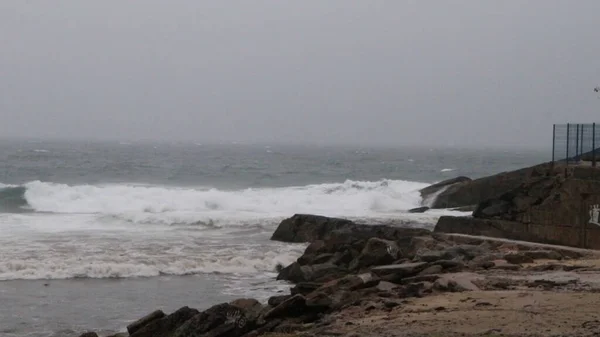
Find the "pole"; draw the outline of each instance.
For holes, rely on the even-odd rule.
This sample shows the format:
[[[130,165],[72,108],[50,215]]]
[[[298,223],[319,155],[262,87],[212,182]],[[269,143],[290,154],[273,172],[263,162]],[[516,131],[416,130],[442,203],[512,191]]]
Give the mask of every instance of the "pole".
[[[592,135],[591,140],[591,146],[592,148],[590,152],[591,157],[592,167],[595,167],[595,161],[596,163],[595,156],[595,146],[596,148],[595,139],[595,123],[592,123],[591,126],[592,132],[591,130]]]
[[[555,159],[555,150],[556,136],[555,138],[556,132],[556,124],[553,124],[552,139],[552,162],[554,165]]]
[[[570,125],[571,124],[567,123],[567,127],[566,142],[566,162],[567,166],[569,162],[569,139],[570,129]]]
[[[580,128],[580,124],[577,124],[576,127],[576,144],[575,161],[578,162],[579,158],[579,140]]]

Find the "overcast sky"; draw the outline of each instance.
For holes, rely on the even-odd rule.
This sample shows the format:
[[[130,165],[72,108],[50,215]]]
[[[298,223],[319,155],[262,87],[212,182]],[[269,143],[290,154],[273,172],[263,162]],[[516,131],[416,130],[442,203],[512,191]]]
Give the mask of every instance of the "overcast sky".
[[[551,123],[578,122],[600,122],[600,98],[592,89],[600,83],[600,0],[404,1],[400,0],[204,1],[199,0],[177,1],[156,0],[130,1],[59,1],[1,0],[0,11],[0,135],[4,137],[185,140],[201,142],[208,141],[454,145],[461,146],[546,146],[551,140]]]

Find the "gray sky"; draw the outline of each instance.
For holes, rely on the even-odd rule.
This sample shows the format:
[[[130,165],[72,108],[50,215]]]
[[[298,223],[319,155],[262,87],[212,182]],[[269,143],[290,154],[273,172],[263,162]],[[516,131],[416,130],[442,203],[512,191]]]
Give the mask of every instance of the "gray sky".
[[[6,137],[187,140],[200,142],[213,141],[455,145],[546,146],[551,140],[551,123],[600,121],[600,100],[592,89],[600,83],[600,0],[403,1],[399,0],[205,1],[140,0],[60,1],[1,0],[0,13],[0,135]]]

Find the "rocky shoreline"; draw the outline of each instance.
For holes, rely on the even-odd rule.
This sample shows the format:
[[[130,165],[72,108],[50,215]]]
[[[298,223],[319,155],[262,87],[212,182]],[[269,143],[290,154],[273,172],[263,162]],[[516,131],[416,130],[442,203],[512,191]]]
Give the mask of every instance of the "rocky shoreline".
[[[600,332],[600,321],[597,317],[597,305],[600,301],[600,251],[588,250],[580,247],[600,247],[600,227],[589,228],[584,218],[589,202],[600,202],[600,174],[588,169],[541,164],[533,167],[473,180],[462,176],[421,189],[424,205],[409,212],[425,212],[430,208],[448,208],[474,211],[469,217],[441,217],[434,230],[382,224],[358,224],[349,220],[298,214],[281,222],[271,239],[284,242],[309,244],[302,256],[288,266],[278,266],[278,279],[293,284],[289,294],[272,296],[265,304],[253,299],[242,299],[216,305],[202,312],[185,306],[169,315],[158,310],[127,326],[128,333],[113,336],[150,337],[331,336],[597,336]],[[96,337],[91,331],[81,337]]]
[[[600,296],[600,254],[596,251],[484,237],[438,233],[423,229],[357,224],[347,220],[308,215],[296,215],[283,221],[273,235],[273,239],[288,242],[310,242],[303,255],[290,265],[281,267],[277,278],[294,283],[289,294],[273,296],[265,304],[253,299],[239,299],[229,303],[221,303],[201,312],[187,306],[167,315],[161,311],[155,311],[128,326],[128,333],[113,335],[118,337],[262,336],[495,336],[500,335],[523,336],[593,335],[600,332],[600,326],[595,309]],[[81,337],[94,337],[96,333],[88,332]]]

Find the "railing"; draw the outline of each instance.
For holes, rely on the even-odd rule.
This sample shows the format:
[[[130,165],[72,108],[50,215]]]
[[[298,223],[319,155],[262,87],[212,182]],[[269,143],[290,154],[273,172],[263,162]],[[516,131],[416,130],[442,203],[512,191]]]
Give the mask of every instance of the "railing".
[[[595,123],[581,124],[553,124],[552,162],[564,162],[568,165],[574,164],[595,166],[600,156],[600,149],[596,149],[600,146],[600,126]]]

